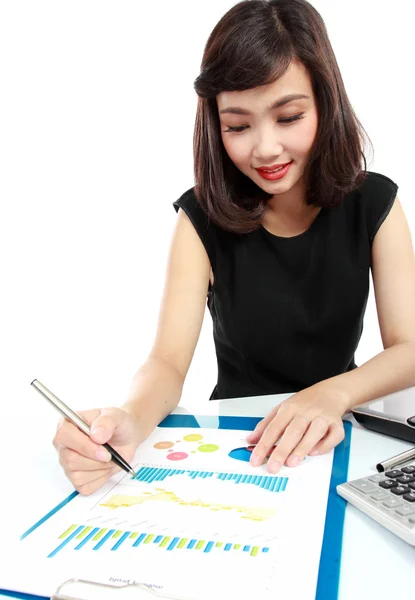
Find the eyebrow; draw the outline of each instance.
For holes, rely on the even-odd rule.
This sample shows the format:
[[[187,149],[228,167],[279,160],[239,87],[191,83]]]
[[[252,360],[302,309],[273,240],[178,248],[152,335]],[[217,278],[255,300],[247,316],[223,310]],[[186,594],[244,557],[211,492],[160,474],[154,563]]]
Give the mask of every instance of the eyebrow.
[[[304,99],[309,99],[309,96],[302,94],[289,94],[275,101],[271,106],[267,107],[268,111],[271,111],[284,105],[295,100]],[[220,114],[226,114],[249,115],[253,113],[248,110],[238,107],[228,107],[219,111]]]

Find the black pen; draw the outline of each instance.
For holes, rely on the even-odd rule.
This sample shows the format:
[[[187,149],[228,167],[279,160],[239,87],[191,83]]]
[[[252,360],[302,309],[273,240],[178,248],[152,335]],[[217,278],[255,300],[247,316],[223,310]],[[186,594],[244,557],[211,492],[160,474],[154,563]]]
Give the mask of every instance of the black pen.
[[[83,432],[90,437],[90,426],[77,414],[58,398],[40,382],[35,378],[30,384],[41,394],[65,417],[75,425]],[[102,446],[106,448],[111,455],[112,461],[127,472],[136,477],[136,473],[128,463],[107,443]]]

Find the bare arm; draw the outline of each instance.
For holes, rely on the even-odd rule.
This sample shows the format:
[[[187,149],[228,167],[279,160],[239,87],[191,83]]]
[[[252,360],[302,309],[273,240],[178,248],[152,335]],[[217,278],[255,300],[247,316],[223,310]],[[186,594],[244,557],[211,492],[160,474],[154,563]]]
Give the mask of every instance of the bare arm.
[[[189,369],[200,333],[204,314],[209,281],[210,263],[207,253],[197,233],[187,215],[180,208],[175,230],[173,236],[168,260],[165,287],[160,309],[157,331],[152,349],[146,361],[137,372],[134,377],[127,400],[123,407],[136,417],[140,425],[140,430],[145,438],[160,421],[176,407],[180,399],[185,378]]]

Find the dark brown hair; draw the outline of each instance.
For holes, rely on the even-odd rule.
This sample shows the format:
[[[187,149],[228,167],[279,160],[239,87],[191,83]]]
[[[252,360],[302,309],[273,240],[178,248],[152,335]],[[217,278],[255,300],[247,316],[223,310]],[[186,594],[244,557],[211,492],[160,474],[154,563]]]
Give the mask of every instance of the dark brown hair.
[[[194,160],[195,193],[202,207],[212,221],[224,229],[241,234],[253,231],[260,226],[265,210],[266,202],[273,196],[264,191],[238,169],[229,158],[222,142],[216,96],[223,91],[240,91],[274,82],[285,73],[293,59],[301,62],[309,73],[317,105],[318,127],[314,143],[309,155],[304,174],[307,185],[307,204],[333,208],[341,203],[346,194],[354,190],[365,177],[367,167],[363,149],[366,132],[354,112],[346,93],[342,78],[323,19],[314,7],[305,0],[244,0],[231,8],[214,27],[205,46],[200,73],[194,83],[198,98],[193,144]]]

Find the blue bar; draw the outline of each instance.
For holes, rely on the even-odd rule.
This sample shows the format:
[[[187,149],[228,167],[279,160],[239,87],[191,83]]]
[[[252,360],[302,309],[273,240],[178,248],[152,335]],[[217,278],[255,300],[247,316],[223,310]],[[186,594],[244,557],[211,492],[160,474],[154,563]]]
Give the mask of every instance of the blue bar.
[[[188,471],[188,476],[191,477],[192,477],[195,472],[196,471]]]
[[[276,485],[274,490],[275,492],[279,492],[284,478],[280,477],[279,476],[278,481]]]
[[[202,476],[202,478],[206,478],[208,474],[207,472],[204,472]]]
[[[82,548],[82,546],[86,544],[101,528],[100,527],[96,527],[75,547],[75,550],[78,550]]]
[[[158,476],[162,469],[155,468],[154,467],[153,472],[147,480],[148,483],[150,483],[155,480]]]
[[[246,481],[247,484],[251,483],[254,476],[253,475],[249,475]]]
[[[169,469],[165,468],[167,469],[162,469],[157,478],[157,480],[161,481],[164,480],[167,475],[167,474],[169,471]]]
[[[196,545],[197,541],[196,539],[192,539],[189,543],[188,542],[187,549],[194,549],[192,548]]]
[[[246,475],[244,475],[241,480],[241,483],[245,483],[247,479],[248,476]]]
[[[204,553],[206,553],[210,552],[211,548],[213,547],[214,543],[213,541],[209,541],[205,549],[204,548]]]
[[[267,477],[267,483],[266,481],[265,489],[269,490],[270,486],[272,482],[272,477]]]
[[[231,473],[229,473],[227,474],[225,479],[228,480],[234,479],[233,478],[233,474]]]
[[[249,545],[245,545],[243,548],[243,552],[249,552],[250,548],[250,546]]]
[[[233,474],[232,476],[232,480],[237,480],[235,479],[239,476],[237,474]]]
[[[242,474],[240,474],[237,476],[237,480],[236,478],[235,482],[237,485],[240,481],[242,477]]]
[[[269,552],[269,548],[268,547],[264,547],[263,549],[262,547],[262,551],[263,553],[267,553]]]
[[[284,478],[283,482],[282,483],[281,490],[279,491],[284,491],[286,487],[288,482],[288,478]]]
[[[109,538],[115,533],[115,529],[110,529],[105,535],[94,547],[93,550],[99,550],[108,538]]]
[[[224,548],[225,551],[228,551],[232,548],[232,544],[231,543],[227,543]]]
[[[145,475],[145,477],[141,480],[148,482],[152,475],[155,469],[151,468],[149,468],[149,470]]]
[[[143,468],[142,466],[136,473],[136,476],[131,478],[138,480],[139,480],[141,472],[142,472]]]
[[[160,543],[163,538],[163,536],[161,535],[157,535],[155,539],[154,538],[153,543],[157,543],[156,544]]]
[[[48,559],[54,556],[70,541],[84,529],[84,526],[79,526],[76,530],[61,543],[52,553],[48,555]]]
[[[111,549],[113,551],[118,549],[119,547],[124,541],[131,533],[131,531],[126,531],[128,532],[125,532]]]
[[[132,547],[136,547],[144,540],[147,535],[147,533],[144,533],[140,535],[134,543]]]
[[[214,473],[213,472],[209,472],[208,475],[209,477],[213,476]]]
[[[179,541],[181,539],[178,537],[174,537],[167,548],[167,550],[173,550]]]
[[[267,477],[265,476],[263,476],[262,479],[260,486],[262,488],[264,488],[266,484]]]
[[[183,474],[187,471],[183,470],[179,470],[178,472],[179,474]]]
[[[147,467],[142,467],[137,474],[137,479],[142,481],[145,480],[146,476],[151,472],[151,468]]]
[[[272,482],[269,488],[269,491],[273,492],[280,479],[280,477],[275,477]]]

